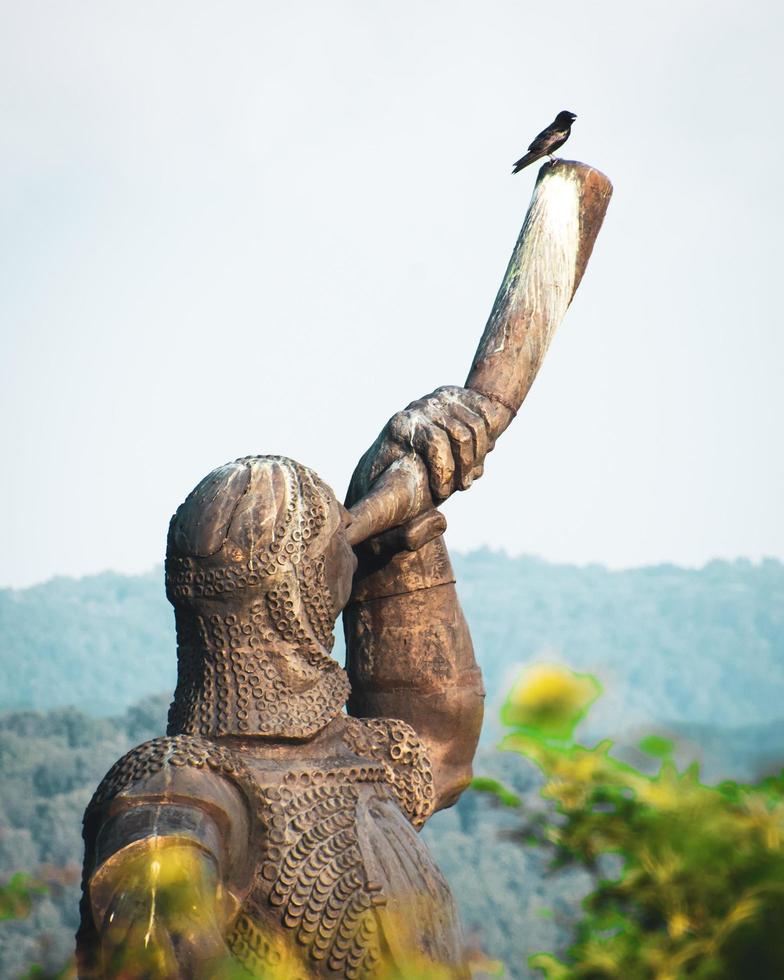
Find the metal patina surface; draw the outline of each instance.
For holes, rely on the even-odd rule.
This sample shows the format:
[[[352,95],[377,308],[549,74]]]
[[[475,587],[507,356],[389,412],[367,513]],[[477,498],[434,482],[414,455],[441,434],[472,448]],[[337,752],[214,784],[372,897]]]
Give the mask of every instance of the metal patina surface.
[[[583,165],[561,161],[543,166],[528,214],[465,386],[440,388],[393,416],[357,466],[344,507],[312,470],[284,457],[250,456],[218,468],[202,480],[172,517],[167,544],[166,587],[177,624],[178,679],[166,735],[133,749],[108,772],[86,810],[84,884],[78,947],[80,977],[149,977],[381,978],[394,976],[467,977],[469,973],[452,895],[417,832],[436,810],[453,804],[468,783],[482,719],[483,688],[465,619],[458,603],[438,505],[482,475],[487,454],[518,411],[584,271],[612,189],[604,176]],[[332,659],[333,627],[342,613],[347,645],[346,671]]]

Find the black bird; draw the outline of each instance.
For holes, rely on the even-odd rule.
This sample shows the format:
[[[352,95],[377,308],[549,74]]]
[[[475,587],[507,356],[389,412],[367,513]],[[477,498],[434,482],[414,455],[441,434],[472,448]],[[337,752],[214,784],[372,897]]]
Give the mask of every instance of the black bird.
[[[546,155],[550,156],[565,143],[569,137],[573,121],[577,118],[575,114],[567,110],[559,112],[551,124],[538,134],[528,148],[528,152],[515,163],[512,173],[515,174],[531,163]]]

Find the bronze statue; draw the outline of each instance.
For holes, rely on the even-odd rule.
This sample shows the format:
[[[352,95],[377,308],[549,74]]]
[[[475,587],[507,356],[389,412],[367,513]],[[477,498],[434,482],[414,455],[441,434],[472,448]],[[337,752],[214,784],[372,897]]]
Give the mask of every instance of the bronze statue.
[[[445,521],[436,506],[481,476],[486,456],[513,417],[532,382],[552,333],[578,285],[610,195],[607,179],[583,165],[560,163],[545,169],[465,388],[443,387],[394,416],[359,463],[344,507],[312,470],[284,457],[250,456],[218,468],[198,484],[172,518],[167,544],[166,587],[177,625],[178,679],[166,735],[129,751],[106,775],[86,811],[84,883],[78,950],[80,978],[237,976],[295,978],[468,977],[453,896],[416,832],[436,810],[453,804],[468,784],[482,717],[483,689],[444,540]],[[343,611],[348,672],[331,659],[334,623]],[[541,261],[546,262],[549,286],[542,288]]]

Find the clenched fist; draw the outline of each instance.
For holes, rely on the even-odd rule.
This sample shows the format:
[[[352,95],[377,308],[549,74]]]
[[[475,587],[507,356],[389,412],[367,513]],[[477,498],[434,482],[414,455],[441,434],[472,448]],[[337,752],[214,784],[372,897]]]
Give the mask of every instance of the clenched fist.
[[[426,469],[430,493],[434,504],[440,504],[457,490],[464,490],[483,474],[485,456],[492,450],[498,436],[509,423],[512,414],[508,409],[476,391],[455,386],[445,386],[414,402],[390,419],[375,442],[361,459],[351,480],[347,502],[348,507],[365,495],[378,477],[401,457],[416,453]]]

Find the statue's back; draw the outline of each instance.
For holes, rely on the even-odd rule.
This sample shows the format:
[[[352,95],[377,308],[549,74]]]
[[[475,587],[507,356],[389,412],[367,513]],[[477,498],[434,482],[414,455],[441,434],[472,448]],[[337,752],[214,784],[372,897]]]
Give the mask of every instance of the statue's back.
[[[219,856],[232,922],[225,938],[232,957],[253,976],[266,978],[369,977],[424,975],[465,978],[462,939],[451,893],[416,831],[433,809],[431,769],[421,744],[408,724],[384,719],[359,720],[342,715],[306,747],[237,739],[215,739],[184,735],[153,740],[133,750],[114,767],[98,789],[86,819],[86,854],[98,868],[104,853],[158,847],[162,838],[175,846],[185,840]],[[82,933],[88,944],[99,909],[84,903]],[[100,872],[93,874],[93,900],[101,903]]]

